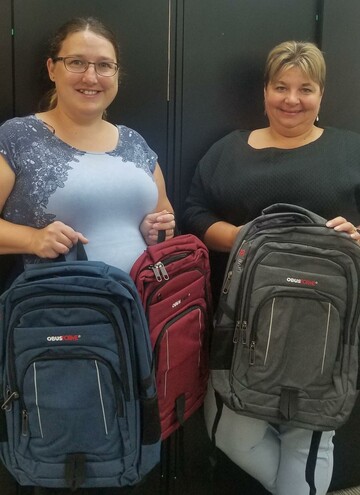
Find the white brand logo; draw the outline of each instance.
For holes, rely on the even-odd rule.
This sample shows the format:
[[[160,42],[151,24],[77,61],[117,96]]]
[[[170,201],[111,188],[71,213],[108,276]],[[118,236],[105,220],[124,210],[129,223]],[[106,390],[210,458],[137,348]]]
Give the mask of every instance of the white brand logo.
[[[81,335],[61,335],[59,336],[48,336],[47,339],[48,342],[63,341],[76,341],[80,339],[81,337]]]
[[[286,280],[287,282],[292,283],[299,284],[307,286],[314,286],[318,284],[318,282],[313,280],[303,279],[301,279],[289,277]]]

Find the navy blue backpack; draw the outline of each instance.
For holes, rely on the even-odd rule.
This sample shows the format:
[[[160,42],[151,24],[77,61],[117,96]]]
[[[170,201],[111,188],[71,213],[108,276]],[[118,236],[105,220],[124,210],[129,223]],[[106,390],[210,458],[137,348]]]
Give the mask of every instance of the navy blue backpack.
[[[5,466],[20,484],[75,489],[79,487],[118,487],[137,484],[160,460],[160,426],[151,347],[147,325],[137,291],[131,278],[123,271],[100,262],[80,261],[61,261],[32,265],[26,269],[0,297],[0,456]]]

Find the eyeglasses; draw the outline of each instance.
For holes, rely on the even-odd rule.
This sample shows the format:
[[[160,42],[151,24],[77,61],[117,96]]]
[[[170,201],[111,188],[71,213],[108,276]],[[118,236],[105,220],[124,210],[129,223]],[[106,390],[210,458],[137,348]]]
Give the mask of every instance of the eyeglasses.
[[[119,69],[118,63],[112,62],[104,61],[93,63],[95,62],[89,62],[85,60],[74,57],[68,56],[70,57],[58,57],[51,59],[55,62],[62,61],[65,67],[69,72],[76,73],[83,73],[87,71],[90,65],[93,65],[97,74],[101,76],[110,77],[115,75]]]

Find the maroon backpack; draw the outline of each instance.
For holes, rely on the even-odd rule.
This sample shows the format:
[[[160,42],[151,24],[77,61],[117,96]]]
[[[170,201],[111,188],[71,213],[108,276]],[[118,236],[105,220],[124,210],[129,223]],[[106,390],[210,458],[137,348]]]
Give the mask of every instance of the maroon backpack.
[[[193,234],[181,235],[147,248],[134,264],[130,273],[137,287],[146,312],[154,354],[156,378],[163,440],[173,432],[202,405],[208,378],[208,347],[210,326],[212,322],[210,283],[210,271],[208,251],[204,244]]]

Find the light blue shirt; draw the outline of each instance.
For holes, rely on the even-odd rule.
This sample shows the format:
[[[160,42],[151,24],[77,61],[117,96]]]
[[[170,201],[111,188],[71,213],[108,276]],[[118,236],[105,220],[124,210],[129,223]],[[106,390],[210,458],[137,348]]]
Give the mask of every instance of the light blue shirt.
[[[155,209],[158,198],[158,191],[153,176],[157,160],[157,156],[137,132],[124,126],[118,126],[119,138],[116,148],[110,152],[99,153],[79,151],[60,140],[35,115],[12,119],[0,126],[0,152],[17,176],[15,186],[3,209],[3,216],[6,220],[19,224],[41,228],[56,220],[62,221],[89,239],[86,249],[89,260],[100,260],[129,272],[133,263],[146,247],[144,240],[139,230],[139,226],[145,215]],[[33,262],[40,260],[27,256],[27,261]]]

